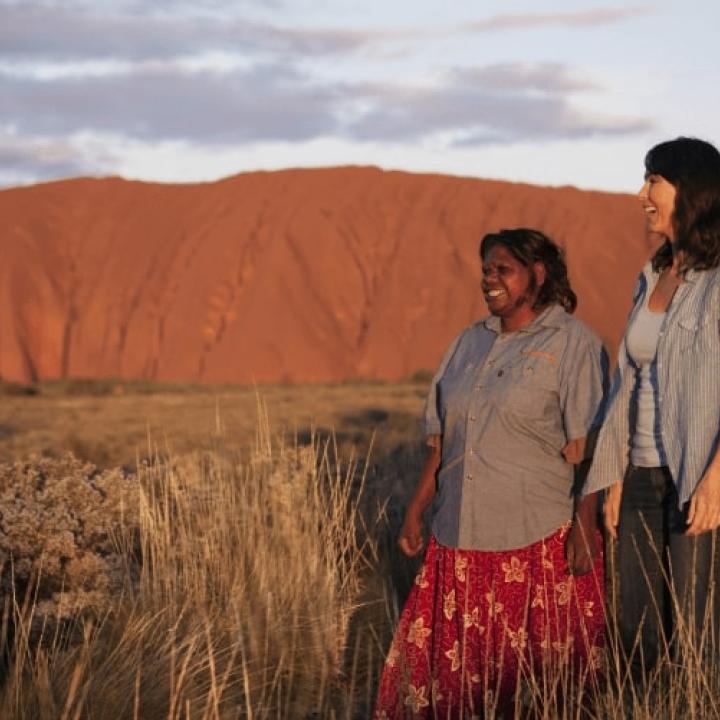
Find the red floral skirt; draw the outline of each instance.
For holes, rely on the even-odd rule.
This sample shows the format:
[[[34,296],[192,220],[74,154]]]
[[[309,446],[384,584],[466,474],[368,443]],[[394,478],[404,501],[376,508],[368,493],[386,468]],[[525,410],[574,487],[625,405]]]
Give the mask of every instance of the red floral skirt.
[[[583,576],[569,576],[563,547],[568,527],[563,527],[547,538],[524,548],[500,552],[467,550],[444,547],[431,537],[422,567],[402,613],[382,674],[374,716],[376,720],[403,718],[483,718],[523,716],[522,706],[539,708],[552,697],[556,700],[576,689],[597,683],[601,675],[604,639],[604,567],[601,553],[595,561],[593,571]]]

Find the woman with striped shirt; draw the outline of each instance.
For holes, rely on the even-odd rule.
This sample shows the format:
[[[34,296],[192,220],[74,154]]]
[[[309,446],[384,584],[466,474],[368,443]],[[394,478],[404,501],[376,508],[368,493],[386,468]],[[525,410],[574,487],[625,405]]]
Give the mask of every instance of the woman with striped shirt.
[[[624,652],[636,679],[644,678],[662,656],[688,647],[707,659],[718,655],[717,632],[720,625],[720,599],[715,591],[718,569],[714,530],[720,525],[720,453],[717,446],[720,429],[720,153],[712,144],[693,138],[679,138],[654,146],[645,157],[646,177],[639,195],[649,232],[660,237],[662,243],[639,277],[606,413],[585,490],[590,493],[607,488],[603,521],[610,536],[617,539],[621,605],[619,625]]]

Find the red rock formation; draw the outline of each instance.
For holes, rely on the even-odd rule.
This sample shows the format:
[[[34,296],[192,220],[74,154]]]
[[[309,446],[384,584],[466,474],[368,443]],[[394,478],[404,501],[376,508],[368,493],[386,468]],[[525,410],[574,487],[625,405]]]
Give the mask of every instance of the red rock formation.
[[[335,380],[354,377],[399,379],[420,368],[433,368],[453,334],[485,312],[479,290],[478,241],[486,231],[525,225],[545,230],[566,248],[571,277],[580,300],[578,314],[613,346],[623,325],[635,276],[650,251],[637,201],[630,196],[443,176],[385,172],[373,167],[249,173],[209,184],[167,185],[130,182],[116,178],[72,180],[0,191],[0,377],[7,380],[110,376],[170,380],[258,382]]]

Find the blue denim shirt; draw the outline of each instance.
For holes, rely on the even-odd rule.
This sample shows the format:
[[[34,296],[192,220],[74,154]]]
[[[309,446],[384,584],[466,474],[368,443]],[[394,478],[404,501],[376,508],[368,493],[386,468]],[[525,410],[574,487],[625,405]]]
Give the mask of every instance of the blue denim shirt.
[[[720,268],[706,271],[689,271],[683,283],[679,286],[669,307],[660,334],[657,356],[661,437],[669,469],[677,489],[680,507],[689,500],[717,450],[720,427]],[[613,380],[606,417],[600,431],[592,465],[583,492],[587,494],[607,487],[623,480],[629,461],[631,430],[630,420],[634,380],[634,369],[629,361],[624,337],[619,349],[618,365]],[[660,277],[648,263],[643,270],[636,286],[628,327]]]
[[[603,395],[603,351],[599,339],[584,325],[556,305],[545,310],[529,326],[514,332],[500,333],[500,320],[492,316],[464,330],[450,346],[432,383],[426,405],[425,430],[428,435],[442,434],[442,454],[433,513],[432,532],[442,545],[477,550],[503,550],[524,547],[550,535],[570,519],[573,511],[573,466],[566,462],[560,452],[569,440],[585,437],[596,418]]]

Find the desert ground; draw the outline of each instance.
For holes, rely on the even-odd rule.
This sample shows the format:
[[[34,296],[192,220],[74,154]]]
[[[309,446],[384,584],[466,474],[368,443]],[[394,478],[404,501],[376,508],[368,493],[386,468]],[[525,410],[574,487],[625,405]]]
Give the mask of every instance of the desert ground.
[[[414,379],[399,383],[377,381],[295,385],[216,386],[112,380],[61,381],[41,383],[37,385],[0,384],[0,462],[11,462],[36,454],[57,457],[68,451],[100,467],[134,466],[139,459],[158,449],[164,452],[184,454],[211,442],[221,435],[225,446],[241,452],[254,442],[260,403],[265,407],[275,433],[306,443],[312,433],[334,437],[343,451],[366,452],[372,439],[376,459],[406,444],[420,442],[420,418],[430,372],[418,372]]]

